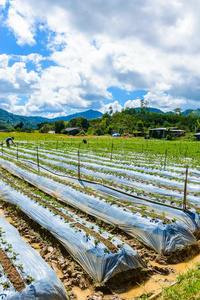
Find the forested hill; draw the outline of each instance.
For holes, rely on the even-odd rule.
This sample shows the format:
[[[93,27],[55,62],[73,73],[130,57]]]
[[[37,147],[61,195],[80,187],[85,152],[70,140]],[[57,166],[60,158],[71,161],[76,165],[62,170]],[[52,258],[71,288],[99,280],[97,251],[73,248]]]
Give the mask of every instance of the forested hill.
[[[3,129],[2,127],[4,123],[5,128],[7,127],[11,127],[15,126],[21,122],[23,123],[25,128],[29,127],[36,128],[37,128],[37,123],[48,121],[48,119],[41,117],[29,117],[18,115],[13,114],[6,111],[7,110],[0,109],[0,120],[1,128]]]
[[[186,110],[181,114],[183,115],[190,115],[195,116],[195,115],[200,117],[200,108],[195,110],[190,109]]]
[[[168,128],[173,127],[177,127],[188,132],[200,132],[200,118],[196,115],[189,114],[186,116],[182,115],[180,109],[177,109],[172,112],[164,113],[150,112],[148,108],[142,108],[138,110],[132,108],[128,108],[120,112],[116,112],[113,114],[105,113],[101,119],[97,119],[91,120],[86,133],[93,135],[98,135],[111,134],[115,132],[121,133],[131,133],[133,134],[141,132],[148,132],[149,129],[154,128],[164,127]],[[76,125],[75,123],[72,124]]]
[[[90,110],[83,112],[61,117],[51,119],[37,116],[31,116],[29,117],[18,115],[13,114],[6,111],[7,110],[0,109],[0,129],[5,129],[10,127],[10,128],[15,126],[21,122],[23,123],[23,127],[25,128],[32,127],[33,129],[37,129],[37,124],[47,122],[52,123],[59,120],[68,121],[75,117],[81,116],[85,117],[89,120],[95,118],[101,117],[103,114],[100,112],[94,110]]]
[[[181,110],[177,108],[173,112],[165,113],[157,109],[144,107],[139,108],[127,108],[119,112],[108,112],[103,115],[100,112],[91,110],[64,117],[49,119],[41,117],[28,117],[12,114],[0,108],[0,129],[13,130],[13,127],[22,131],[31,128],[36,129],[39,123],[41,132],[46,132],[50,130],[55,130],[55,126],[59,125],[63,130],[67,127],[79,127],[84,129],[88,134],[97,135],[112,134],[113,132],[126,133],[133,133],[138,131],[147,132],[150,128],[159,127],[176,127],[191,132],[200,132],[200,117],[197,115],[200,109],[193,111],[189,110],[185,112],[181,113]],[[41,129],[46,122],[45,129]]]

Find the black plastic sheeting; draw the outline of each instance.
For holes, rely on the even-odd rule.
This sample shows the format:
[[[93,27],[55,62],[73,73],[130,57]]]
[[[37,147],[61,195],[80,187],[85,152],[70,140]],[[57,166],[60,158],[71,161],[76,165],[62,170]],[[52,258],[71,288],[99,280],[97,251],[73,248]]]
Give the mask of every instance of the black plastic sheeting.
[[[117,253],[112,253],[101,241],[95,246],[95,238],[91,234],[88,238],[85,231],[71,226],[74,223],[66,223],[65,220],[58,215],[54,215],[49,209],[44,207],[28,197],[14,190],[4,182],[0,181],[0,198],[4,201],[15,205],[33,220],[51,232],[71,254],[83,267],[90,276],[99,282],[104,282],[118,273],[132,269],[144,268],[145,266],[141,259],[135,250],[134,250],[126,244],[122,245],[122,241],[115,237],[112,239],[112,243],[116,246],[121,245]],[[89,228],[93,225],[94,226],[94,230],[98,232],[99,227],[91,223],[85,221],[86,227]],[[105,238],[109,237],[108,232],[103,232],[101,235]],[[75,221],[78,216],[74,215],[73,217]],[[83,221],[79,217],[79,224]]]
[[[19,273],[22,273],[22,278],[26,278],[27,275],[35,279],[30,285],[24,284],[26,285],[25,289],[21,292],[17,292],[7,277],[3,270],[2,266],[0,264],[0,269],[2,272],[0,278],[0,283],[10,282],[10,287],[4,290],[2,285],[0,285],[0,299],[11,300],[25,299],[34,300],[66,300],[68,299],[65,288],[60,280],[56,274],[45,261],[41,258],[39,254],[27,244],[23,241],[18,232],[15,228],[2,218],[0,218],[0,227],[2,228],[3,232],[0,243],[0,247],[5,251],[7,243],[12,245],[12,251],[18,254],[16,259],[12,262],[17,266],[21,264],[24,266],[22,271],[16,267]],[[8,257],[12,258],[12,254],[7,251],[6,253]],[[2,243],[2,240],[6,241],[6,244]]]
[[[162,221],[154,221],[148,217],[143,218],[139,212],[134,214],[129,210],[125,209],[116,205],[111,205],[104,200],[100,200],[99,198],[82,193],[68,186],[55,182],[54,180],[43,177],[17,167],[14,163],[3,161],[5,160],[0,159],[0,164],[12,173],[36,186],[40,189],[51,195],[56,195],[57,199],[67,203],[72,206],[76,207],[89,214],[101,219],[106,222],[115,225],[130,235],[135,237],[159,253],[168,253],[173,252],[188,245],[196,243],[196,239],[187,226],[179,221],[169,224],[163,224]]]

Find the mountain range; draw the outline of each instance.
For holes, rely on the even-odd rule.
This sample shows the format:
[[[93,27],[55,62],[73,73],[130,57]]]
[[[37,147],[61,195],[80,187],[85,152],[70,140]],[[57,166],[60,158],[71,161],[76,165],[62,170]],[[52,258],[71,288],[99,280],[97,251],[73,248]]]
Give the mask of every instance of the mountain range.
[[[43,117],[37,116],[32,116],[26,117],[28,116],[17,115],[10,113],[6,110],[0,109],[0,129],[2,129],[6,128],[10,125],[11,126],[15,126],[21,122],[23,122],[25,128],[31,127],[35,129],[37,129],[37,124],[47,122],[53,122],[61,120],[65,121],[69,121],[73,118],[81,116],[86,117],[88,120],[102,117],[103,114],[101,112],[94,110],[88,110],[84,112],[72,114],[73,115],[64,116],[51,119]],[[200,108],[195,110],[190,109],[186,110],[181,114],[183,115],[195,115],[200,116]],[[149,107],[151,108],[148,108],[149,112],[151,112],[164,113],[164,112],[158,109]],[[140,109],[140,107],[136,108],[135,107],[136,111]]]
[[[50,119],[48,118],[36,116],[31,116],[27,117],[25,116],[17,115],[10,113],[6,110],[0,109],[0,123],[1,127],[4,125],[9,124],[7,125],[15,126],[21,122],[23,122],[25,128],[30,127],[37,129],[37,124],[47,122],[53,122],[61,120],[65,121],[69,121],[73,118],[81,116],[85,117],[88,119],[92,119],[100,117],[102,117],[103,114],[101,112],[93,110],[88,110],[84,112],[72,114],[73,115],[64,116]]]

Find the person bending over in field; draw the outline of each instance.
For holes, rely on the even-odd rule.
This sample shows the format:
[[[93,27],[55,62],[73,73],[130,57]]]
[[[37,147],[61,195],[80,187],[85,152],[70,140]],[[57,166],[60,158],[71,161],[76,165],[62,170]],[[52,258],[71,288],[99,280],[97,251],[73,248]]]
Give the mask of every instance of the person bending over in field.
[[[6,139],[7,148],[8,147],[10,147],[10,143],[11,141],[13,145],[17,145],[13,142],[14,138],[15,137],[10,137]]]

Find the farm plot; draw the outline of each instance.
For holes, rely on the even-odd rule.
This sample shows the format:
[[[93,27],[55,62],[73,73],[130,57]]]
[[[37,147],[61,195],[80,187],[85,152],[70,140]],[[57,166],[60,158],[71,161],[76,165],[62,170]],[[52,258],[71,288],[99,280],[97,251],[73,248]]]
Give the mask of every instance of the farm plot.
[[[112,253],[104,239],[103,245],[100,238],[92,234],[92,230],[116,246],[120,251],[126,243],[138,251],[142,258],[147,264],[149,271],[149,261],[176,263],[192,257],[199,251],[197,242],[199,235],[200,222],[199,217],[199,190],[193,191],[193,185],[198,187],[200,170],[196,161],[186,156],[182,158],[176,157],[165,160],[165,151],[160,154],[145,153],[144,149],[137,153],[128,148],[124,152],[122,148],[112,153],[112,161],[109,147],[104,151],[104,143],[99,151],[91,152],[89,145],[79,151],[81,155],[81,180],[77,180],[78,166],[77,151],[79,147],[78,141],[73,148],[74,139],[70,144],[64,142],[62,151],[55,142],[50,145],[46,143],[28,144],[24,143],[22,147],[18,147],[18,151],[11,149],[3,149],[4,153],[1,162],[4,169],[0,171],[2,175],[8,177],[3,179],[10,187],[12,182],[12,190],[15,189],[52,214],[52,220],[58,217],[61,222],[65,219],[62,214],[74,220],[64,220],[65,225],[73,224],[69,228],[80,233],[84,231],[82,225],[90,228],[81,236],[94,240],[95,249],[100,247],[106,255]],[[187,199],[187,210],[182,210],[183,187],[186,163],[189,164],[189,169]],[[134,268],[131,277],[136,274],[145,280],[141,272]],[[39,144],[39,169],[35,147]],[[164,181],[158,184],[154,181],[158,178]],[[5,208],[15,208],[4,203]],[[118,279],[123,278],[120,271]],[[77,223],[81,223],[81,228],[77,227]],[[141,269],[145,266],[141,260]],[[156,255],[155,251],[156,251],[163,255]],[[114,240],[120,241],[115,245]],[[95,225],[100,223],[102,227]],[[125,279],[129,277],[122,275]],[[42,169],[42,164],[46,169]],[[172,185],[168,185],[168,180]],[[132,282],[142,282],[137,280]],[[153,176],[157,178],[152,180]]]
[[[172,220],[178,220],[186,224],[192,232],[194,232],[198,231],[200,225],[199,222],[199,216],[196,212],[197,210],[197,213],[200,209],[197,205],[193,205],[190,203],[187,204],[190,209],[191,212],[184,213],[179,209],[180,210],[174,209],[173,211],[172,203],[175,209],[178,205],[182,205],[183,204],[179,201],[174,199],[175,198],[170,197],[170,200],[165,198],[162,199],[162,203],[163,205],[163,201],[167,206],[165,206],[165,211],[167,211],[167,213],[168,217]],[[163,209],[162,205],[158,205],[160,203],[154,203],[150,202],[140,199],[134,198],[136,197],[131,197],[131,195],[121,194],[118,192],[104,187],[106,186],[95,185],[95,188],[97,188],[99,192],[113,196],[119,199],[124,196],[127,199],[126,202],[131,202],[138,206],[138,210],[144,215],[145,215],[145,210],[147,210],[149,215],[153,216],[155,219],[156,215],[156,214],[160,214],[161,216],[165,216],[165,213]],[[84,183],[94,188],[94,185],[90,185],[90,183],[86,182]],[[56,155],[52,155],[52,158],[57,157]],[[158,197],[154,198],[155,200],[159,200]],[[169,209],[168,205],[171,205],[170,209]],[[153,192],[151,198],[153,198]],[[154,201],[152,202],[156,202],[158,201]]]
[[[159,176],[152,174],[152,170],[145,174],[142,170],[141,172],[132,170],[121,169],[114,167],[102,167],[94,163],[86,168],[85,163],[81,165],[81,178],[84,178],[101,182],[105,184],[117,187],[129,192],[133,195],[143,196],[148,197],[157,201],[174,203],[177,205],[182,206],[184,183],[182,177],[182,182],[178,182],[181,180],[173,176],[174,180],[167,178],[160,178]],[[42,154],[40,160],[40,164],[52,169],[65,175],[67,169],[70,175],[77,176],[77,162],[73,161],[67,161],[60,156],[48,154]],[[187,196],[188,206],[191,201],[191,206],[198,208],[200,192],[199,177],[195,176],[196,182],[188,183],[188,192]],[[34,161],[34,154],[28,154],[24,153],[21,157],[28,159],[32,158]],[[48,156],[50,158],[44,158]],[[59,161],[61,158],[62,162]]]
[[[144,179],[146,178],[149,179],[149,175],[151,175],[151,180],[156,180],[162,182],[163,177],[165,180],[163,182],[169,185],[173,185],[172,180],[176,180],[176,184],[183,186],[178,183],[184,181],[185,168],[176,167],[176,169],[167,167],[169,168],[158,167],[157,163],[149,165],[146,164],[145,166],[138,162],[136,163],[133,161],[122,161],[123,157],[119,160],[114,159],[111,161],[107,159],[103,158],[99,159],[99,157],[93,155],[92,157],[85,154],[86,153],[81,153],[81,158],[80,158],[83,163],[82,167],[87,168],[93,167],[93,168],[98,170],[103,167],[104,170],[109,171],[115,171],[119,172],[119,174],[123,172],[123,170],[129,175],[133,177],[135,176]],[[41,158],[50,158],[56,161],[60,161],[71,164],[77,165],[77,159],[78,161],[77,153],[69,153],[64,152],[56,151],[56,154],[52,154],[52,151],[40,149],[39,154]],[[190,170],[188,177],[188,182],[200,184],[200,171],[194,170]],[[32,158],[36,157],[36,150],[32,150],[20,148],[18,154],[25,158]],[[16,151],[10,149],[5,151],[16,155]],[[169,179],[171,180],[166,182],[165,179]],[[190,188],[195,189],[195,185]]]
[[[51,232],[84,268],[90,276],[98,282],[106,281],[114,275],[120,272],[132,269],[144,268],[144,264],[136,252],[127,245],[122,243],[118,238],[110,236],[109,234],[96,225],[83,220],[77,215],[71,212],[62,206],[57,204],[53,201],[52,203],[40,197],[36,196],[31,193],[27,193],[28,195],[22,194],[22,192],[26,194],[26,191],[4,176],[3,179],[6,183],[20,190],[20,193],[2,182],[0,182],[1,191],[0,194],[2,200],[15,205],[33,220]]]
[[[59,183],[53,180],[22,169],[10,162],[4,161],[1,158],[0,162],[1,166],[16,175],[24,179],[49,194],[56,196],[56,198],[65,202],[107,222],[117,226],[129,234],[143,241],[143,243],[147,245],[159,253],[168,253],[173,252],[188,245],[195,244],[196,240],[191,231],[184,223],[171,219],[166,215],[156,215],[151,212],[135,208],[134,205],[129,204],[125,206],[110,199],[105,199],[96,195],[85,194],[83,190],[75,189],[75,187],[67,186],[62,183]]]
[[[65,288],[55,273],[35,251],[22,240],[17,230],[2,218],[0,218],[0,292],[0,296],[10,300],[25,299],[30,299],[46,300],[61,300],[68,299]]]

